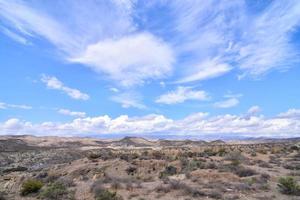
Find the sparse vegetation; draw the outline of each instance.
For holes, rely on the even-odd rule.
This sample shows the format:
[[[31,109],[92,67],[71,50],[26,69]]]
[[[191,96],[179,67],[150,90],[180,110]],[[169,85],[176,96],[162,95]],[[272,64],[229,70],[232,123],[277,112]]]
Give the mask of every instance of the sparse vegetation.
[[[0,200],[11,199],[20,194],[27,195],[26,199],[54,200],[59,199],[69,200],[78,199],[96,200],[145,199],[178,199],[220,199],[228,200],[235,199],[243,199],[244,195],[252,199],[275,200],[299,198],[294,196],[299,194],[299,185],[300,175],[299,171],[300,161],[300,154],[296,148],[292,147],[293,143],[281,143],[229,145],[218,141],[209,145],[204,144],[192,146],[189,142],[176,141],[175,145],[184,144],[183,146],[173,146],[170,139],[165,146],[158,146],[145,148],[130,146],[121,147],[118,141],[116,148],[98,145],[79,147],[68,148],[64,146],[60,148],[49,147],[30,151],[0,152],[0,170],[1,174],[0,181],[0,194]],[[294,178],[286,177],[277,179],[283,175],[290,175]],[[127,139],[126,144],[134,144]],[[83,144],[79,141],[76,145]],[[278,195],[278,190],[282,193]]]
[[[42,190],[41,195],[40,195],[42,199],[51,200],[58,200],[63,199],[67,200],[72,199],[71,195],[69,195],[69,192],[64,184],[60,182],[53,182],[48,185]]]
[[[118,196],[116,192],[112,192],[107,189],[104,188],[102,182],[98,181],[96,181],[92,186],[92,188],[91,189],[94,194],[95,199],[98,200],[120,200],[124,199],[122,198],[119,196]]]

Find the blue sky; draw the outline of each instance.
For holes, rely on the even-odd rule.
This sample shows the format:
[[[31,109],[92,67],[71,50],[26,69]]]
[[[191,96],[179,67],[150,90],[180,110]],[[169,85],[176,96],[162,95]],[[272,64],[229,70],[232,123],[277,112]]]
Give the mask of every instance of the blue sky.
[[[300,67],[300,2],[296,0],[278,1],[241,0],[219,1],[153,1],[149,2],[134,0],[92,1],[76,1],[0,0],[0,134],[69,135],[133,135],[154,137],[160,135],[190,136],[197,137],[206,136],[219,137],[223,135],[255,137],[289,137],[300,136]]]

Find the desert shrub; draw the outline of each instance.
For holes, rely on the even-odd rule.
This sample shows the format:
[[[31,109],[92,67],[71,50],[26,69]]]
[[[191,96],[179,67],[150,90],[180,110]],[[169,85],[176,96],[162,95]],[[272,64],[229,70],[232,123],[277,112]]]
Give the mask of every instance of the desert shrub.
[[[240,177],[245,177],[252,176],[258,173],[254,170],[249,168],[239,167],[233,172],[236,174]]]
[[[181,170],[184,171],[189,171],[189,166],[190,162],[186,157],[182,157],[180,158]]]
[[[160,160],[164,158],[165,154],[159,151],[153,151],[152,153],[152,157],[155,159]]]
[[[23,182],[21,189],[21,195],[24,196],[25,196],[31,193],[36,193],[43,187],[43,183],[41,181],[32,179],[30,180],[26,180],[28,181]]]
[[[261,154],[267,154],[268,153],[266,149],[260,148],[262,149],[258,149],[257,152]]]
[[[104,188],[102,183],[101,181],[97,181],[92,184],[91,190],[94,194],[95,199],[98,200],[121,200],[123,199],[119,196],[118,196],[116,192],[112,192]]]
[[[219,149],[219,151],[217,153],[218,156],[222,157],[226,155],[227,153],[226,149],[224,148],[223,148]]]
[[[281,193],[289,195],[300,195],[300,186],[293,177],[281,177],[278,182],[278,186]]]
[[[66,187],[69,188],[67,187],[72,187],[76,186],[76,185],[73,180],[74,179],[72,179],[68,177],[61,177],[55,182],[60,183]]]
[[[205,196],[206,195],[205,193],[200,191],[196,188],[190,186],[185,183],[182,182],[177,180],[170,180],[169,183],[169,189],[172,190],[179,190],[183,191],[186,195],[189,195],[195,197]]]
[[[250,155],[253,157],[256,157],[257,156],[256,152],[253,151],[253,153],[252,151]]]
[[[171,165],[169,166],[167,166],[164,171],[161,172],[159,177],[162,178],[166,177],[167,176],[175,175],[177,172],[177,168]]]
[[[300,149],[298,145],[293,145],[289,148],[293,151],[299,151]]]
[[[271,176],[270,175],[266,173],[262,173],[260,176],[260,179],[265,182],[268,182],[270,180]]]
[[[100,158],[101,156],[102,155],[92,152],[87,155],[88,159],[92,159],[91,160]]]
[[[283,167],[290,170],[300,170],[300,166],[298,162],[289,162],[285,164],[284,165]]]
[[[130,166],[130,167],[127,168],[126,171],[128,175],[133,175],[137,172],[137,168],[135,167]]]
[[[117,192],[111,192],[108,190],[105,190],[101,191],[96,197],[95,195],[96,200],[117,200],[119,199],[116,193]]]
[[[273,168],[271,167],[273,166],[268,163],[263,161],[261,162],[260,162],[258,166],[264,168]]]
[[[52,182],[54,183],[51,183],[42,191],[40,197],[41,195],[42,199],[54,200],[67,199],[66,197],[68,193],[67,189],[62,183],[56,182]]]
[[[205,168],[208,169],[217,169],[218,167],[215,162],[208,162],[207,164],[206,162]]]
[[[229,152],[227,155],[226,153],[225,160],[227,160],[231,161],[232,165],[238,166],[241,162],[245,160],[245,157],[240,153],[242,152],[237,151],[233,151]]]
[[[216,156],[218,152],[217,152],[212,149],[205,149],[203,152],[203,156],[205,157]]]

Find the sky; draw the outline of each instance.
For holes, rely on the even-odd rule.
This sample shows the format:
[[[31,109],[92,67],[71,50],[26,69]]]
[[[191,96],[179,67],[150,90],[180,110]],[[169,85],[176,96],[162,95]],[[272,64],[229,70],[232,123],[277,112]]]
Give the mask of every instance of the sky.
[[[47,0],[0,0],[0,135],[21,135],[25,134],[38,135],[118,137],[127,135],[147,137],[190,137],[194,138],[251,137],[300,137],[300,1],[296,0],[220,0],[163,0],[147,1],[135,0],[87,1],[73,0],[57,1]]]

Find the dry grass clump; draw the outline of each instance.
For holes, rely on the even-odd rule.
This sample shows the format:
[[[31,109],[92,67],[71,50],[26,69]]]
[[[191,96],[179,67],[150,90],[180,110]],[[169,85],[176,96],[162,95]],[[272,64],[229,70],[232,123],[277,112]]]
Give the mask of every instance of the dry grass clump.
[[[258,164],[259,167],[266,168],[273,168],[272,165],[271,166],[268,162],[262,161],[260,160]]]
[[[225,155],[225,160],[231,161],[231,164],[236,166],[242,163],[242,162],[246,160],[246,158],[244,157],[240,151],[233,151],[229,152],[229,153]]]

